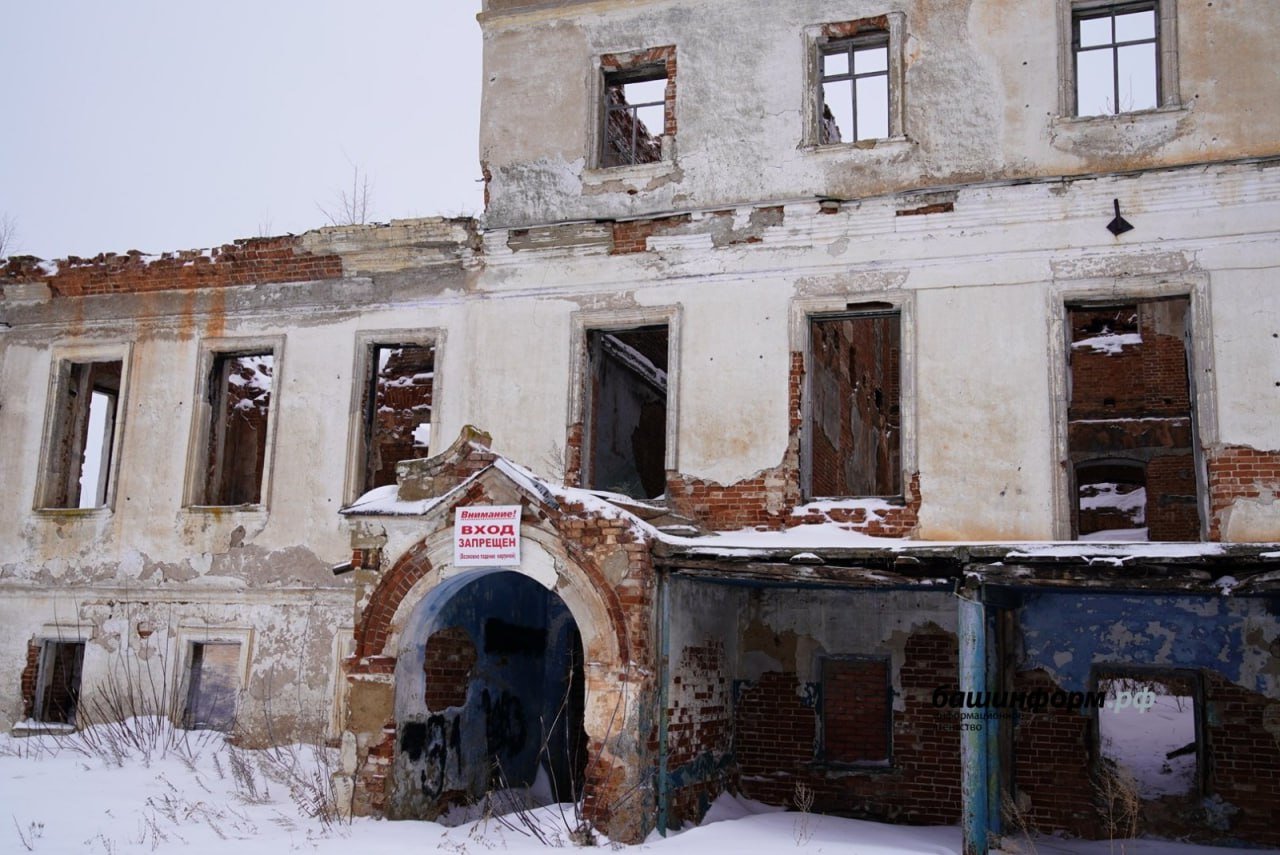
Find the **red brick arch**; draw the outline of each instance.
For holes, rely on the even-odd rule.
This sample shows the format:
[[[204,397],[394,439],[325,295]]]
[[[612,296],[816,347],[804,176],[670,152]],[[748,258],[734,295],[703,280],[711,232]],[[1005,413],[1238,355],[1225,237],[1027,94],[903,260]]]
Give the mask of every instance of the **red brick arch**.
[[[386,645],[393,632],[392,624],[397,612],[414,587],[434,569],[428,555],[432,547],[429,542],[433,536],[429,536],[414,544],[380,580],[363,612],[355,631],[355,658],[361,659],[396,655],[386,652]],[[631,649],[625,612],[617,593],[594,562],[581,551],[562,541],[566,555],[576,569],[580,570],[587,586],[599,600],[607,615],[619,655],[624,660],[634,658],[637,652]],[[617,523],[612,520],[586,520],[586,527],[596,524],[608,527]],[[582,629],[581,616],[574,615]],[[560,537],[559,532],[552,532],[553,536]]]

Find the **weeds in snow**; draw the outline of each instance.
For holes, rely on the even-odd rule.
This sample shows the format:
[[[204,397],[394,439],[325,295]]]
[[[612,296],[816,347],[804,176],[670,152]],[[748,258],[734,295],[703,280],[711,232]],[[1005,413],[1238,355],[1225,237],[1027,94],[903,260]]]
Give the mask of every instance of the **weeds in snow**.
[[[1121,855],[1125,854],[1125,841],[1137,837],[1139,833],[1141,801],[1136,783],[1128,772],[1110,761],[1101,764],[1094,788],[1098,803],[1097,809],[1110,841],[1110,850],[1113,855],[1118,851]]]
[[[34,851],[37,842],[43,834],[44,824],[40,822],[31,822],[27,824],[25,831],[15,816],[12,819],[19,838],[22,845],[27,851]]]
[[[812,837],[816,829],[811,826],[812,816],[811,812],[815,798],[815,791],[805,783],[797,781],[794,788],[793,801],[799,813],[793,824],[793,832],[797,846],[805,846]]]
[[[1022,836],[1022,840],[1017,851],[1021,851],[1021,843],[1025,843],[1029,850],[1030,855],[1036,855],[1037,850],[1033,840],[1038,831],[1028,809],[1019,798],[1014,798],[1006,790],[1002,795],[1002,813],[1006,826],[1012,829],[1016,829]],[[1006,845],[1012,845],[1011,841],[1006,841]],[[1025,794],[1019,797],[1025,800]]]

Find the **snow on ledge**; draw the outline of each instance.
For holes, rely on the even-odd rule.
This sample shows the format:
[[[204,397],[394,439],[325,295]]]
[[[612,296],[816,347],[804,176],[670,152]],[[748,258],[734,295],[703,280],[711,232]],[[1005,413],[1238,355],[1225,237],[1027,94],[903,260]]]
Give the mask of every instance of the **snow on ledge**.
[[[1110,557],[1122,560],[1149,558],[1178,558],[1222,555],[1225,551],[1222,544],[1203,542],[1120,542],[1108,543],[1092,541],[1088,542],[1051,542],[1023,544],[1008,553],[1008,559],[1058,557]]]
[[[1138,346],[1142,344],[1142,339],[1140,333],[1112,333],[1108,332],[1096,336],[1071,343],[1072,348],[1077,349],[1089,348],[1095,353],[1101,353],[1109,356],[1119,354],[1125,346]]]
[[[776,550],[808,550],[826,548],[893,548],[903,544],[934,545],[925,542],[872,536],[850,529],[848,524],[828,522],[813,524],[804,524],[781,530],[760,530],[749,528],[731,531],[723,531],[697,537],[688,537],[659,532],[658,537],[669,544],[709,554],[743,554],[742,550],[764,554]],[[728,553],[723,550],[734,550]]]
[[[342,511],[346,513],[365,515],[379,514],[397,516],[406,516],[423,515],[440,503],[444,496],[412,501],[398,499],[398,485],[393,484],[372,489],[361,496]]]

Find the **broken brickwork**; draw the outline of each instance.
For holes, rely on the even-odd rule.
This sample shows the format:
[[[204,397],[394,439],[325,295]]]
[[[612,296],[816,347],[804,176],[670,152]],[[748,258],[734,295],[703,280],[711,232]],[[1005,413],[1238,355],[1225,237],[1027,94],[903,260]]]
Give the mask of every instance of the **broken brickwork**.
[[[342,258],[335,254],[314,254],[302,248],[302,238],[297,236],[242,239],[207,251],[194,250],[151,256],[135,251],[122,254],[108,253],[89,259],[70,257],[49,268],[36,259],[22,256],[11,258],[0,272],[0,283],[46,282],[53,295],[63,297],[229,287],[239,285],[309,281],[340,278],[343,274]]]

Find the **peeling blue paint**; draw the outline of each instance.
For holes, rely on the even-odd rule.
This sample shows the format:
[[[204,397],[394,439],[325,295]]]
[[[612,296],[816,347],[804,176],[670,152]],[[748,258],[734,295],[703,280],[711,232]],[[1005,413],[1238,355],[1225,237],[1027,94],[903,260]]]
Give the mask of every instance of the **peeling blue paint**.
[[[1066,691],[1087,691],[1093,667],[1099,664],[1141,665],[1209,669],[1248,689],[1264,693],[1275,693],[1275,678],[1259,672],[1257,666],[1247,667],[1247,650],[1246,631],[1265,627],[1269,636],[1280,630],[1280,624],[1260,601],[1211,597],[1090,595],[1073,592],[1069,594],[1041,593],[1026,595],[1019,613],[1024,648],[1023,669],[1043,668]]]

